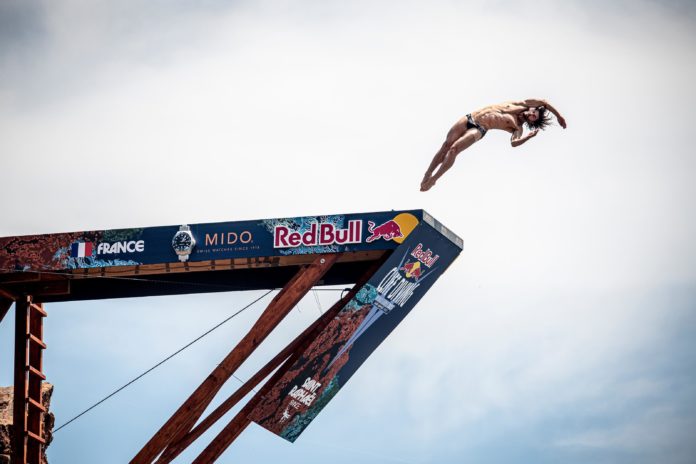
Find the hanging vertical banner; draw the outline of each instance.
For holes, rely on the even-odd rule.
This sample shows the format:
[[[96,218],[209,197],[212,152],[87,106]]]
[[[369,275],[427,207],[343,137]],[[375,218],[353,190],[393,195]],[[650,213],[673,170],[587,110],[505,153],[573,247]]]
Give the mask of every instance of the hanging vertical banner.
[[[270,431],[293,443],[297,438],[344,385],[382,341],[389,335],[458,255],[462,250],[460,238],[456,244],[441,231],[423,221],[413,231],[392,253],[389,258],[355,296],[314,340],[250,414],[249,418]]]

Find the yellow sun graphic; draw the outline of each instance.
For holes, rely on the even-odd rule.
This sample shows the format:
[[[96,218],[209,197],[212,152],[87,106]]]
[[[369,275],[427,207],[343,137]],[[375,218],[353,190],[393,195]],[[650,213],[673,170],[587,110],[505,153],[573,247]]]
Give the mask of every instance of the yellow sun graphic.
[[[403,237],[398,237],[393,238],[393,241],[401,244],[406,238],[415,228],[418,224],[418,219],[413,215],[409,213],[402,213],[395,216],[394,220],[400,227]]]

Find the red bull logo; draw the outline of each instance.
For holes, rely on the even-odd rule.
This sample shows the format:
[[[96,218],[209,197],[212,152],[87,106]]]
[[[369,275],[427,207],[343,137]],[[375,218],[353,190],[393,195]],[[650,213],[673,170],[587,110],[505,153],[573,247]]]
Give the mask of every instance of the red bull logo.
[[[370,243],[381,238],[388,241],[396,238],[400,238],[404,237],[399,224],[394,220],[389,220],[382,224],[377,226],[376,227],[374,222],[368,220],[368,232],[372,234],[366,239],[366,243]]]
[[[433,257],[433,252],[429,249],[423,250],[423,246],[420,242],[414,249],[410,255],[415,258],[429,268],[439,259],[439,255],[435,254]]]
[[[279,225],[274,228],[274,248],[289,248],[301,246],[326,246],[336,244],[341,245],[348,244],[361,243],[362,229],[362,220],[350,220],[347,229],[342,229],[337,227],[332,223],[312,223],[307,231],[295,231],[284,225]]]
[[[421,266],[421,262],[415,261],[417,262],[407,262],[404,266],[399,269],[404,271],[405,276],[410,279],[414,279],[419,280],[422,274]]]

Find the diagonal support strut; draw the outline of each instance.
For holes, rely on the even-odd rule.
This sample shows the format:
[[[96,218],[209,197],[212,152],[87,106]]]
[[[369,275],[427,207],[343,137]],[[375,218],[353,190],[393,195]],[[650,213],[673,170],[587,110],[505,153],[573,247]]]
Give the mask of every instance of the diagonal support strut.
[[[150,440],[130,462],[130,464],[150,464],[169,444],[178,441],[190,431],[222,386],[302,298],[325,274],[340,257],[340,253],[320,255],[310,264],[301,268],[276,296],[250,330],[236,346]]]
[[[172,461],[205,432],[256,386],[279,366],[283,374],[290,368],[296,355],[303,352],[306,348],[315,338],[345,306],[379,268],[386,258],[386,253],[360,277],[351,290],[298,336],[227,399],[181,439],[172,443],[161,455],[155,464],[167,464]],[[272,379],[268,384],[272,385],[275,383]]]

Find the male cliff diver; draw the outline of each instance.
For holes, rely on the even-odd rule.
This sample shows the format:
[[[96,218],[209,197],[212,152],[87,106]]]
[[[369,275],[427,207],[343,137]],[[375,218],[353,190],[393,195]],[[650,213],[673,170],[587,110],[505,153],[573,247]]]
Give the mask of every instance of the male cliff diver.
[[[482,138],[488,130],[494,129],[503,130],[511,133],[511,144],[513,148],[521,145],[536,135],[540,129],[545,129],[551,122],[549,112],[555,116],[562,128],[566,129],[566,121],[552,105],[545,100],[535,99],[528,99],[521,101],[517,101],[488,106],[465,116],[456,123],[449,131],[445,141],[440,149],[434,157],[422,180],[420,190],[426,191],[433,187],[438,179],[451,168],[458,154]],[[523,127],[525,123],[530,131],[527,135],[523,136]]]

